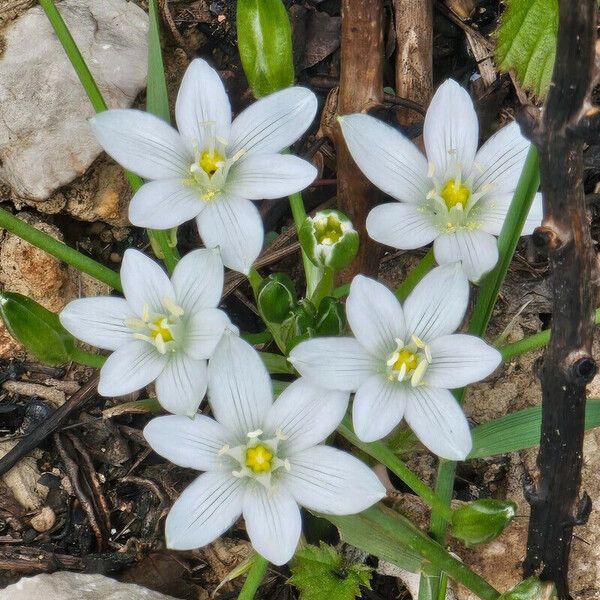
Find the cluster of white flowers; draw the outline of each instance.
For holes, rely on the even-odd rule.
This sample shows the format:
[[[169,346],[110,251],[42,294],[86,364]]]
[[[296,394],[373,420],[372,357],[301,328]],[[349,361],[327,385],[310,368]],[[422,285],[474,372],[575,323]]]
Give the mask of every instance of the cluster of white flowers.
[[[199,58],[187,70],[176,103],[177,131],[155,116],[136,110],[110,110],[92,118],[92,127],[105,150],[121,164],[149,181],[135,194],[128,213],[133,224],[158,229],[172,228],[194,217],[206,248],[191,252],[178,263],[170,279],[156,263],[137,250],[126,250],[120,274],[125,297],[84,298],[70,303],[59,316],[65,328],[86,343],[112,352],[100,372],[99,393],[115,397],[138,390],[155,381],[157,399],[171,415],[152,419],[143,432],[152,449],[176,464],[205,472],[181,494],[166,520],[166,537],[169,548],[193,549],[214,541],[243,514],[248,534],[257,551],[278,565],[291,559],[301,534],[300,505],[316,512],[342,515],[360,512],[381,499],[386,492],[372,470],[349,454],[321,444],[341,422],[353,392],[353,424],[359,438],[368,442],[384,438],[404,419],[424,445],[443,458],[463,460],[472,448],[467,419],[450,391],[480,380],[494,371],[501,361],[500,353],[477,337],[454,333],[462,323],[469,301],[469,280],[476,281],[497,263],[497,240],[529,146],[513,123],[500,131],[477,152],[478,128],[474,108],[466,92],[450,80],[437,91],[425,120],[424,139],[429,162],[400,132],[364,114],[340,117],[342,130],[356,163],[377,186],[401,202],[375,207],[366,225],[372,238],[396,248],[411,249],[432,243],[439,266],[425,276],[402,305],[384,285],[360,275],[353,280],[345,308],[353,337],[312,338],[292,349],[289,359],[301,376],[274,401],[270,377],[258,353],[241,338],[220,305],[225,266],[247,274],[263,246],[263,225],[252,200],[281,197],[306,188],[315,178],[317,170],[305,160],[279,153],[302,135],[315,116],[318,101],[311,91],[295,86],[260,99],[232,121],[228,98],[217,73]],[[529,233],[542,219],[537,197],[523,233]],[[206,394],[214,419],[197,412]]]

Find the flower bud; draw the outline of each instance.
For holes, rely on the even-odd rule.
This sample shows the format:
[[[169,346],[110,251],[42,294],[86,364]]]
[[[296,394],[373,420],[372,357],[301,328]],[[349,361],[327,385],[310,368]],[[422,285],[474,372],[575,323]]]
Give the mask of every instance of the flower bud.
[[[454,510],[452,522],[452,535],[470,545],[487,542],[500,535],[516,514],[516,506],[514,502],[491,499],[480,499]]]
[[[316,335],[321,336],[338,336],[343,332],[346,324],[345,311],[340,301],[332,297],[326,297],[321,301],[317,313],[314,327]]]
[[[31,299],[18,293],[0,292],[0,315],[10,334],[41,362],[50,365],[59,365],[69,362],[75,347],[74,337],[64,329],[59,320],[58,316]]]
[[[294,284],[290,277],[284,273],[274,273],[265,278],[262,282],[257,297],[257,303],[260,311],[263,317],[267,322],[280,324],[289,317],[297,301],[297,295]]]
[[[287,353],[300,342],[313,336],[315,332],[315,325],[317,313],[315,307],[310,301],[304,299],[299,301],[293,310],[291,316],[281,324],[282,335],[285,341],[286,351]]]
[[[537,577],[531,577],[521,582],[514,587],[497,598],[497,600],[557,600],[556,591],[552,582],[541,582]]]
[[[357,253],[359,244],[359,236],[348,217],[339,211],[330,209],[317,212],[314,217],[307,217],[299,231],[299,238],[303,249],[315,265],[322,267],[329,267],[335,271],[340,271],[351,263]]]

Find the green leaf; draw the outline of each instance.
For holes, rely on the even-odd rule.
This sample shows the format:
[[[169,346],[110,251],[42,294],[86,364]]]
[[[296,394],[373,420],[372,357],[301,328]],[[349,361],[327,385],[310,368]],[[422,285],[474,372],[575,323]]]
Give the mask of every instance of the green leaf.
[[[238,46],[244,71],[255,96],[261,97],[292,85],[294,81],[294,70],[292,49],[291,28],[287,12],[281,0],[237,0],[237,22]]]
[[[515,586],[510,590],[500,596],[497,600],[556,600],[556,592],[552,582],[541,582],[537,577],[529,577]]]
[[[170,112],[169,105],[160,40],[159,16],[157,0],[149,0],[148,6],[149,10],[148,58],[147,90],[146,101],[147,110],[169,123],[170,121]]]
[[[360,587],[363,586],[370,589],[371,569],[364,564],[346,564],[342,556],[333,547],[321,542],[319,547],[311,545],[306,546],[297,552],[291,567],[292,575],[289,581],[300,590],[300,600],[353,600],[361,594]]]
[[[473,448],[468,458],[482,458],[522,450],[539,444],[541,425],[541,407],[537,406],[524,409],[498,418],[475,427],[472,431],[473,443]],[[585,429],[590,429],[600,426],[600,400],[596,399],[587,400],[586,407]]]
[[[463,541],[468,545],[473,545],[488,542],[500,535],[515,516],[517,507],[514,502],[490,498],[476,500],[456,509],[453,513],[451,535]]]
[[[497,41],[496,56],[499,68],[504,71],[513,70],[523,86],[541,97],[545,96],[550,85],[555,57],[558,25],[558,0],[506,0],[506,5],[497,33]]]
[[[282,355],[268,352],[258,352],[269,373],[274,374],[295,374],[295,370],[289,362],[288,362],[286,357]]]

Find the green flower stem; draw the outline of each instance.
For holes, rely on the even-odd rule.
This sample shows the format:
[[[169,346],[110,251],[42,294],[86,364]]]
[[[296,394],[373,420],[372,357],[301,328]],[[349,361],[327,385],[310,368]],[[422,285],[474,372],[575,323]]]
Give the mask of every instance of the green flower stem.
[[[69,30],[52,0],[40,0],[41,5],[45,12],[74,69],[82,84],[95,111],[100,112],[107,110],[107,105],[98,87]],[[148,230],[148,235],[154,246],[158,246],[164,257],[165,264],[171,274],[178,258],[176,251],[169,243],[168,234],[162,231]],[[127,178],[134,192],[138,190],[143,184],[143,180],[133,173],[126,172]]]
[[[253,600],[260,585],[266,575],[269,563],[265,558],[257,554],[248,574],[238,597],[238,600]]]
[[[98,262],[19,219],[4,209],[0,209],[0,227],[9,231],[20,238],[41,249],[60,260],[106,284],[115,290],[122,291],[119,274]]]
[[[431,271],[436,264],[432,248],[430,249],[413,269],[408,274],[406,278],[396,289],[396,296],[402,303],[414,288],[429,271]]]
[[[107,357],[89,352],[84,350],[80,348],[75,348],[71,355],[73,362],[95,368],[99,369],[103,366],[107,359]]]
[[[452,519],[453,511],[443,500],[436,495],[432,489],[428,486],[400,460],[394,452],[381,442],[366,443],[361,441],[353,432],[350,418],[347,414],[336,431],[354,445],[387,467],[418,495],[430,508],[434,509],[449,523]]]

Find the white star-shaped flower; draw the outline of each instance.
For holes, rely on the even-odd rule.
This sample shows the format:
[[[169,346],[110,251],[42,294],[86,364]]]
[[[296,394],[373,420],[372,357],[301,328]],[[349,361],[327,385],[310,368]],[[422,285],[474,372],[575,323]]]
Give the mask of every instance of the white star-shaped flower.
[[[454,333],[461,323],[467,308],[469,293],[469,283],[460,265],[456,263],[435,268],[420,281],[402,307],[391,291],[380,283],[360,275],[353,279],[346,305],[347,319],[355,337],[317,338],[302,342],[292,350],[289,360],[299,372],[311,382],[327,389],[354,392],[353,423],[356,434],[364,441],[369,442],[385,437],[404,419],[424,445],[437,455],[452,460],[463,460],[471,450],[471,437],[466,417],[450,390],[481,380],[494,371],[501,361],[501,354],[478,337]]]
[[[369,212],[366,225],[370,237],[379,242],[395,248],[407,250],[418,248],[433,242],[435,257],[439,265],[461,261],[470,281],[477,281],[495,266],[498,259],[496,236],[500,233],[530,145],[514,122],[498,131],[478,150],[478,120],[468,93],[453,80],[447,80],[437,91],[426,114],[423,133],[427,159],[414,144],[394,128],[368,115],[356,114],[340,117],[342,132],[352,156],[365,175],[379,188],[400,202],[382,204]],[[541,194],[537,194],[523,229],[522,235],[531,234],[542,221]]]
[[[207,384],[207,360],[212,354],[225,329],[234,329],[225,313],[217,308],[223,288],[223,265],[217,249],[200,249],[187,254],[176,266],[171,280],[157,263],[137,250],[129,249],[124,254],[120,275],[125,298],[111,297],[83,298],[70,302],[60,314],[60,321],[67,330],[84,342],[102,349],[113,351],[100,371],[99,393],[104,396],[120,396],[140,389],[155,380],[157,397],[162,406],[171,413],[190,416],[195,414],[206,392]]]
[[[96,137],[107,153],[124,167],[150,181],[141,187],[132,200],[129,209],[129,219],[136,226],[165,230],[196,218],[200,234],[207,247],[219,246],[225,266],[246,274],[261,250],[264,239],[262,219],[251,200],[279,198],[304,189],[315,179],[317,171],[311,164],[297,157],[278,154],[302,135],[313,120],[317,110],[317,99],[310,90],[300,87],[291,87],[262,98],[232,120],[229,100],[217,72],[201,59],[194,59],[185,73],[176,102],[177,131],[155,115],[132,109],[109,110],[96,115],[90,122]]]
[[[209,401],[216,420],[199,414],[192,420],[177,416],[157,417],[144,428],[144,436],[155,451],[177,465],[204,471],[182,494],[173,506],[166,521],[167,547],[183,550],[201,547],[215,540],[243,514],[248,534],[255,549],[272,563],[279,565],[291,559],[298,543],[301,531],[300,505],[321,513],[340,515],[359,513],[385,496],[384,488],[375,475],[364,463],[344,452],[320,444],[339,424],[347,408],[347,393],[319,389],[304,380],[296,380],[274,402],[269,376],[257,352],[239,337],[225,333],[209,363]]]

